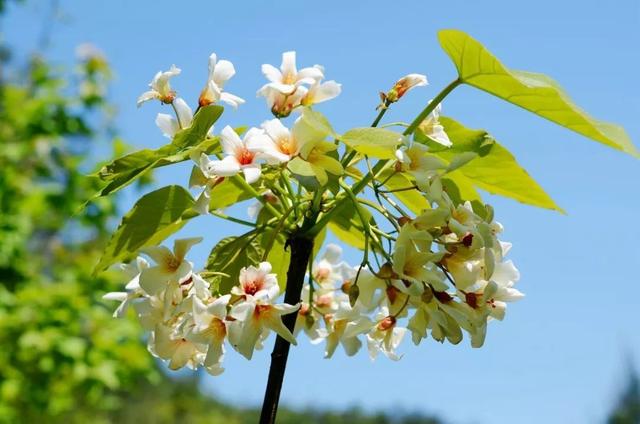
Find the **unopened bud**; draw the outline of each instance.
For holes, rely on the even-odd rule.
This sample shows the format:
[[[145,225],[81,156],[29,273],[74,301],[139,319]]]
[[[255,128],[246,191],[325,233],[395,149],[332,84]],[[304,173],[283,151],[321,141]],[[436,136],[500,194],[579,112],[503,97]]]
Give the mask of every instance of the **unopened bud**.
[[[392,265],[388,262],[387,261],[380,269],[376,276],[381,279],[387,280],[388,279],[394,279],[398,276],[397,275],[393,270]]]
[[[358,285],[352,285],[350,288],[348,293],[350,305],[354,307],[360,293]]]
[[[351,281],[347,280],[341,285],[341,289],[343,293],[348,294],[350,289],[352,285]]]
[[[409,74],[397,81],[394,86],[387,94],[387,98],[392,102],[398,101],[406,92],[415,87],[419,86],[423,86],[427,85],[427,81],[426,76],[419,74]]]
[[[408,223],[412,222],[412,219],[408,217],[404,216],[401,217],[397,219],[398,223],[401,227]]]

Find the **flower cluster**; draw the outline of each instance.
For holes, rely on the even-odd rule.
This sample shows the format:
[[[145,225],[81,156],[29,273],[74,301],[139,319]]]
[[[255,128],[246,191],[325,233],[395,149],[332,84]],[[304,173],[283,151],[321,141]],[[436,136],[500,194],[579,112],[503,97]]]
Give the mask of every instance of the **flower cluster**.
[[[296,61],[296,55],[295,51],[283,52],[280,70],[269,64],[262,65],[262,72],[269,81],[258,91],[258,95],[266,98],[267,104],[274,116],[280,118],[289,116],[293,110],[301,106],[309,106],[329,100],[338,96],[341,91],[341,85],[333,81],[322,82],[324,75],[324,67],[317,65],[297,70]]]
[[[299,306],[273,302],[279,297],[279,287],[275,274],[271,274],[271,265],[267,262],[244,268],[240,272],[238,284],[226,295],[214,296],[207,281],[199,274],[193,271],[193,264],[184,258],[191,246],[201,240],[200,238],[175,240],[173,253],[164,246],[148,248],[142,252],[156,262],[153,266],[141,256],[135,262],[121,267],[129,279],[125,292],[107,293],[104,299],[121,301],[113,316],[121,317],[131,304],[143,328],[149,332],[148,349],[155,356],[167,361],[170,369],[175,370],[187,366],[194,369],[202,365],[211,375],[218,375],[224,371],[222,364],[225,351],[225,341],[249,360],[255,349],[259,349],[272,330],[294,345],[297,341],[281,321],[281,315],[295,312]]]
[[[322,259],[313,265],[312,281],[303,288],[303,302],[298,313],[295,335],[304,330],[313,344],[326,340],[325,357],[331,357],[339,343],[348,355],[353,355],[363,346],[359,336],[364,336],[372,360],[381,352],[395,361],[401,357],[395,352],[408,329],[416,346],[430,333],[434,340],[456,344],[462,340],[462,329],[469,333],[472,346],[479,347],[484,343],[488,321],[494,319],[503,320],[507,303],[519,299],[524,295],[512,286],[520,279],[518,271],[510,260],[503,260],[512,245],[498,240],[497,236],[502,230],[501,225],[474,213],[469,203],[454,207],[447,195],[433,186],[431,191],[438,206],[412,219],[405,220],[399,232],[391,262],[384,264],[377,273],[362,265],[352,268],[340,260],[340,247],[329,245]]]
[[[434,340],[458,344],[466,331],[473,347],[484,344],[488,321],[505,317],[506,304],[523,296],[514,286],[520,275],[511,261],[505,259],[511,245],[497,239],[503,227],[493,220],[493,208],[478,201],[465,203],[443,188],[443,178],[473,156],[436,155],[454,145],[440,121],[441,105],[432,103],[415,123],[428,142],[384,130],[375,134],[386,139],[376,147],[385,148],[377,169],[369,165],[369,153],[376,154],[375,138],[347,143],[348,136],[337,136],[323,117],[308,106],[336,97],[342,88],[334,81],[324,82],[324,67],[317,65],[297,70],[295,52],[285,52],[280,69],[268,64],[261,68],[268,81],[257,93],[265,98],[275,118],[242,132],[227,125],[214,137],[212,128],[206,141],[219,142],[221,150],[195,150],[189,154],[196,163],[188,185],[202,189],[193,209],[203,214],[209,213],[213,189],[232,177],[260,202],[251,206],[249,214],[255,223],[234,218],[230,220],[253,227],[241,249],[261,249],[262,260],[240,270],[218,263],[219,268],[196,273],[185,257],[190,247],[201,239],[176,240],[173,252],[165,247],[150,247],[141,251],[155,263],[151,265],[142,257],[123,267],[129,279],[125,292],[109,293],[104,298],[121,301],[114,315],[121,316],[131,304],[149,336],[149,352],[169,362],[171,369],[203,366],[210,374],[219,375],[227,343],[249,360],[272,330],[293,345],[301,331],[314,343],[325,343],[325,357],[330,358],[340,344],[351,357],[366,343],[371,360],[381,353],[395,361],[402,356],[396,351],[408,332],[417,345],[430,334]],[[349,202],[364,235],[363,260],[354,267],[342,260],[342,248],[331,243],[310,268],[297,305],[277,303],[281,290],[271,264],[265,261],[281,231],[290,242],[293,233],[318,225],[320,215],[336,211],[340,202]],[[170,79],[181,72],[174,65],[168,72],[158,72],[138,103],[153,99],[172,106],[176,115],[158,114],[156,122],[167,138],[194,124],[194,112],[170,85]],[[197,102],[199,109],[222,101],[236,108],[245,101],[225,91],[226,84],[235,73],[234,65],[212,54],[209,59],[209,76]],[[412,89],[427,84],[425,75],[410,74],[398,80],[390,91],[384,94],[375,127],[387,108]],[[423,202],[422,212],[413,217],[388,196],[409,190]],[[366,205],[388,224],[383,227],[361,210]],[[295,110],[303,112],[289,127],[281,121]],[[286,327],[281,316],[296,313],[295,326]],[[273,232],[266,242],[253,244],[265,229]],[[392,177],[404,182],[409,187],[386,186]],[[260,221],[261,207],[268,209],[268,218]],[[347,177],[355,181],[359,191],[348,186]],[[342,159],[338,140],[345,143]],[[329,189],[329,175],[334,177],[334,187]],[[393,216],[387,205],[401,213]],[[378,204],[362,196],[373,195]],[[315,185],[307,185],[309,176],[315,180]],[[246,254],[242,250],[228,257]],[[357,128],[355,133],[370,134]]]

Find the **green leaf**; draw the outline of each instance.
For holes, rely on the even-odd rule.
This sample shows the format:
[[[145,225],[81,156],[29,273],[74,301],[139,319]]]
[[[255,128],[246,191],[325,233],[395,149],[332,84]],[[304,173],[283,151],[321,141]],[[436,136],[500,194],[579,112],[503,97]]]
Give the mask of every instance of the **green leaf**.
[[[353,204],[346,207],[341,208],[338,213],[334,214],[331,221],[329,222],[328,227],[340,240],[348,244],[361,250],[364,250],[365,246],[365,239],[364,234],[365,230],[362,224],[360,217]],[[365,220],[370,221],[372,220],[372,215],[365,208],[360,208],[360,213],[362,213]]]
[[[406,190],[393,192],[392,194],[414,213],[419,214],[426,209],[430,209],[430,205],[425,196],[416,189],[414,190]],[[386,181],[384,185],[388,190],[396,190],[406,188],[415,184],[402,173],[394,173],[389,179],[389,174],[394,171],[388,170],[381,174],[379,181]]]
[[[380,159],[394,159],[397,146],[402,142],[402,136],[398,133],[389,130],[378,128],[366,128],[357,128],[347,131],[339,139],[360,154],[366,155]]]
[[[123,218],[119,226],[108,243],[104,253],[95,269],[96,272],[103,270],[115,263],[120,262],[136,254],[140,248],[151,245],[156,245],[167,237],[180,229],[194,215],[191,209],[195,202],[189,192],[180,186],[173,185],[156,190],[141,197],[134,206]]]
[[[317,141],[322,141],[328,136],[336,136],[335,132],[332,127],[327,118],[321,113],[308,108],[304,108],[300,119],[295,126],[295,131],[306,136],[306,141],[312,144]]]
[[[238,284],[240,270],[245,267],[250,266],[256,266],[260,262],[262,255],[262,249],[260,241],[253,231],[240,236],[233,236],[222,239],[218,243],[212,250],[207,261],[206,270],[214,272],[221,272],[229,275],[229,277],[221,276],[216,277],[220,294],[225,294],[229,293],[232,287]]]
[[[223,209],[234,204],[254,197],[253,195],[244,188],[241,183],[240,184],[236,178],[226,178],[223,182],[213,187],[210,193],[210,203],[209,210]]]
[[[216,152],[219,148],[218,137],[207,138],[207,132],[219,117],[224,109],[220,106],[211,105],[201,109],[194,118],[192,126],[177,133],[171,143],[156,149],[146,149],[131,153],[115,160],[101,168],[97,175],[103,180],[109,182],[94,198],[108,195],[125,187],[144,175],[152,169],[188,160],[191,156],[201,152],[210,154]]]
[[[463,32],[455,30],[444,30],[439,32],[439,40],[442,47],[453,61],[458,71],[459,77],[462,82],[489,93],[594,140],[637,157],[639,153],[623,129],[615,125],[595,120],[573,103],[566,93],[550,78],[541,74],[511,70],[506,67],[482,45],[476,40]]]
[[[277,234],[275,229],[268,229],[263,232],[259,238],[260,245],[263,252],[267,248],[271,247],[266,259],[272,266],[272,273],[276,273],[279,286],[283,291],[286,287],[287,271],[289,266],[291,253],[289,249],[285,249],[286,239],[286,234],[280,230]]]
[[[450,149],[434,153],[444,159],[449,160],[453,163],[461,158],[470,160],[464,163],[455,171],[448,174],[462,192],[461,196],[466,200],[474,200],[464,196],[475,196],[468,186],[479,188],[491,193],[511,198],[530,205],[564,212],[541,187],[518,163],[515,158],[508,150],[493,139],[486,131],[469,129],[452,119],[441,117],[441,123],[453,144]]]
[[[206,138],[209,131],[213,125],[219,118],[225,109],[221,106],[217,105],[209,105],[200,109],[195,115],[191,126],[176,133],[171,143],[181,148],[196,145]]]

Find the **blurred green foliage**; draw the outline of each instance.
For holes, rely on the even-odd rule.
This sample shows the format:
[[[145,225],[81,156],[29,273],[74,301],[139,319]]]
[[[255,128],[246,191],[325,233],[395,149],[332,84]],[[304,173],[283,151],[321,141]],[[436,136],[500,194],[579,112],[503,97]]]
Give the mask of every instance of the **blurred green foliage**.
[[[79,51],[79,63],[73,72],[53,68],[40,57],[34,56],[21,66],[12,63],[8,54],[3,55],[0,89],[0,346],[0,422],[50,422],[57,421],[86,422],[81,415],[90,416],[121,407],[124,391],[141,381],[158,381],[160,375],[140,338],[139,327],[131,320],[112,319],[111,305],[104,305],[99,295],[122,284],[108,275],[94,279],[91,273],[104,245],[116,207],[113,200],[101,198],[80,215],[75,215],[82,203],[98,190],[98,183],[85,176],[98,156],[111,156],[113,131],[110,127],[111,108],[104,96],[110,75],[108,64],[97,50],[85,45]],[[119,150],[123,143],[115,143]]]

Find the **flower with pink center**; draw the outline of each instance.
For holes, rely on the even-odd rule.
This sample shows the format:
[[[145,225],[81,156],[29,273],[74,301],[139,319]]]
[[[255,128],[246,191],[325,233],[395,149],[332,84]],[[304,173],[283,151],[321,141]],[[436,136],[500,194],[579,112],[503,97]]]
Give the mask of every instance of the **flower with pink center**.
[[[257,181],[261,175],[261,166],[258,162],[261,153],[257,151],[251,146],[264,144],[266,136],[262,130],[257,128],[250,128],[242,140],[238,135],[230,126],[226,126],[221,133],[221,143],[223,152],[226,156],[221,160],[214,160],[209,163],[209,168],[210,172],[218,176],[232,176],[242,172],[247,182],[251,184]]]
[[[403,356],[397,354],[396,350],[406,333],[407,329],[397,326],[397,321],[395,316],[389,314],[389,310],[384,305],[376,316],[377,322],[376,324],[367,335],[367,339],[368,349],[371,360],[375,359],[380,351],[389,358],[393,360],[399,360]]]
[[[237,351],[248,359],[251,359],[254,349],[261,344],[261,339],[267,329],[273,331],[293,345],[297,344],[296,339],[290,331],[284,324],[281,317],[288,314],[293,313],[298,309],[300,305],[278,304],[265,303],[258,299],[250,299],[237,303],[232,309],[230,315],[234,320],[228,324],[229,336],[229,340],[232,345]]]
[[[278,296],[280,291],[277,281],[276,274],[271,273],[272,267],[269,262],[261,262],[258,267],[251,266],[244,268],[240,271],[239,280],[240,284],[232,288],[231,293],[239,296],[243,296],[248,299],[257,299],[263,301],[274,301]]]

